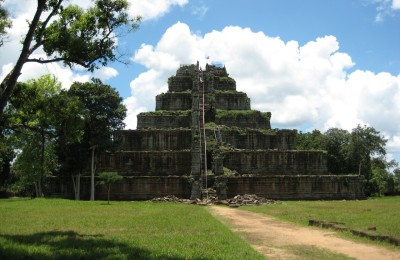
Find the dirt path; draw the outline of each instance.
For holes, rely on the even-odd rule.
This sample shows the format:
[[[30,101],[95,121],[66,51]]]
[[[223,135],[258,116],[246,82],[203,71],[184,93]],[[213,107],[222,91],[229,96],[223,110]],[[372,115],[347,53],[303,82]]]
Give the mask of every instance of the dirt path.
[[[211,206],[210,211],[221,219],[230,226],[233,231],[241,233],[248,242],[257,250],[269,258],[274,259],[295,259],[299,258],[291,248],[311,247],[330,251],[337,254],[341,254],[358,259],[369,259],[373,260],[382,259],[400,259],[400,250],[392,251],[388,249],[352,241],[337,237],[333,231],[320,230],[315,228],[301,227],[289,223],[283,222],[271,217],[241,210],[218,206]]]

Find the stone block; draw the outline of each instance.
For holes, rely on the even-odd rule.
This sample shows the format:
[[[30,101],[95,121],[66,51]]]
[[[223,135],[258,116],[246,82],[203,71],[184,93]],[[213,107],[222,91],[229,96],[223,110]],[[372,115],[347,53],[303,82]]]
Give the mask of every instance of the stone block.
[[[271,129],[270,121],[271,113],[267,112],[263,112],[252,110],[217,110],[215,117],[215,123],[219,125],[223,125],[231,127],[249,128],[260,129]]]
[[[250,100],[245,93],[241,92],[223,92],[219,91],[221,92],[216,92],[215,97],[215,99],[216,109],[229,110],[250,110]]]
[[[168,92],[156,96],[156,111],[159,110],[190,110],[192,107],[192,100],[191,93],[189,92]]]

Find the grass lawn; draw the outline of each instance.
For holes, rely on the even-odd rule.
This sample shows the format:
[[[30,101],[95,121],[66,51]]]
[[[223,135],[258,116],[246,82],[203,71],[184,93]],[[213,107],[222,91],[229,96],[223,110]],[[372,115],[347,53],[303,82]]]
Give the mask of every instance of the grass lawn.
[[[226,227],[208,213],[206,209],[200,206],[166,203],[138,202],[113,202],[109,206],[105,202],[75,201],[56,199],[8,199],[0,201],[0,259],[150,259],[264,259],[237,235],[233,233]]]
[[[304,225],[308,225],[308,219],[314,219],[323,221],[342,222],[348,227],[367,231],[368,227],[377,227],[376,234],[387,235],[400,237],[400,196],[391,197],[371,198],[367,200],[331,201],[286,201],[279,204],[267,205],[256,207],[252,206],[240,207],[240,209],[270,215],[280,219]]]

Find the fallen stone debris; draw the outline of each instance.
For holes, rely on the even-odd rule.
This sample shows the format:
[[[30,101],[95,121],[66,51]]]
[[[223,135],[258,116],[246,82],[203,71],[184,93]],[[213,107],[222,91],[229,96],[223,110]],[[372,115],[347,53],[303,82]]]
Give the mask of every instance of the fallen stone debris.
[[[182,199],[177,197],[173,195],[168,195],[164,197],[154,198],[150,200],[153,202],[171,202],[180,203],[193,204],[193,201],[188,199]]]
[[[209,196],[208,199],[195,199],[197,200],[183,199],[179,198],[173,195],[169,195],[164,197],[154,198],[150,201],[155,202],[166,202],[183,203],[187,204],[208,205],[224,205],[232,207],[246,206],[251,205],[267,205],[280,203],[279,201],[268,199],[254,195],[244,194],[246,195],[238,195],[230,199],[222,200],[218,200],[217,196]]]
[[[399,246],[400,246],[400,238],[385,235],[381,235],[375,234],[361,230],[347,228],[344,224],[345,223],[333,222],[329,222],[310,219],[309,221],[309,225],[312,226],[319,226],[323,228],[327,228],[332,229],[339,231],[348,231],[357,236],[364,237],[374,240],[377,240],[386,241],[394,245]],[[375,227],[368,227],[368,230],[372,230],[376,231],[378,229]]]
[[[232,198],[227,200],[229,206],[234,207],[242,206],[255,205],[269,205],[281,203],[280,201],[273,200],[261,197],[259,197],[256,195],[244,194],[246,195],[238,195]]]

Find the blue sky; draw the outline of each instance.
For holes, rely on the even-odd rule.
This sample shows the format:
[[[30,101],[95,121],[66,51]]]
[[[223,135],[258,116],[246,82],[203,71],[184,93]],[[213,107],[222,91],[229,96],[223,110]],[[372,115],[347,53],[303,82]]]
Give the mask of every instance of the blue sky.
[[[272,126],[278,128],[294,128],[304,131],[315,129],[326,130],[334,126],[350,130],[360,124],[373,126],[388,138],[389,157],[400,159],[400,42],[400,0],[250,0],[131,0],[130,15],[142,15],[143,21],[139,29],[126,37],[118,39],[120,49],[131,62],[128,66],[115,63],[94,73],[120,92],[128,109],[127,128],[135,128],[137,113],[155,110],[155,95],[167,90],[167,78],[175,73],[180,64],[195,63],[198,59],[203,66],[207,62],[217,61],[225,64],[229,73],[237,82],[238,90],[246,92],[251,99],[253,109],[272,112]],[[19,47],[17,43],[26,28],[25,20],[31,17],[36,1],[16,1],[6,0],[4,5],[13,11],[14,23],[10,42],[0,49],[0,77],[5,75],[15,61]],[[25,80],[49,72],[54,73],[67,89],[73,81],[87,81],[92,76],[79,69],[71,70],[58,64],[38,67],[31,65],[25,67],[20,80]],[[79,0],[70,1],[81,5]]]
[[[221,30],[227,26],[239,26],[243,28],[249,28],[255,32],[261,31],[272,37],[278,37],[284,41],[295,40],[301,45],[320,37],[331,35],[336,37],[340,45],[340,51],[350,54],[356,65],[348,71],[359,69],[377,72],[387,71],[397,76],[400,72],[400,19],[399,11],[393,10],[390,5],[383,2],[360,0],[342,0],[328,1],[314,0],[298,1],[294,0],[266,1],[260,0],[256,1],[230,0],[196,0],[181,6],[173,6],[170,11],[166,13],[161,17],[143,21],[140,29],[123,40],[127,42],[128,48],[132,54],[139,48],[142,43],[156,45],[166,30],[178,21],[187,24],[194,33],[201,35],[216,30]],[[109,82],[119,85],[129,85],[133,75],[143,72],[144,68],[137,64],[133,63],[127,68],[118,65],[119,76]],[[129,96],[130,88],[118,87],[122,96]],[[378,15],[383,15],[381,22],[376,20]],[[379,11],[384,6],[385,10]]]

